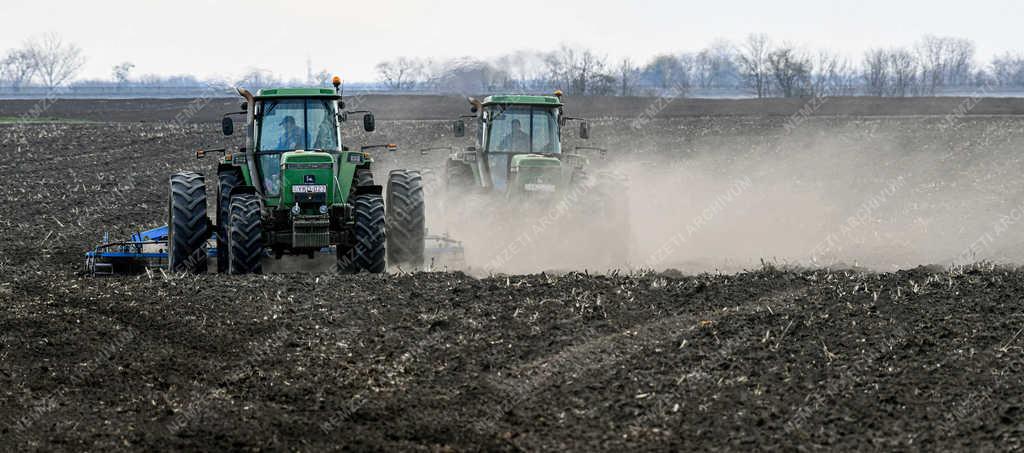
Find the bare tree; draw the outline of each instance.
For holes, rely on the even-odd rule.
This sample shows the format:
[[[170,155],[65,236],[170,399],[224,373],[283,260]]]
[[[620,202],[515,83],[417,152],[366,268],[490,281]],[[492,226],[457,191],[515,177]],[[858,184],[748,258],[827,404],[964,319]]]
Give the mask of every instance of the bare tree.
[[[376,65],[376,69],[382,81],[388,89],[398,91],[412,89],[416,84],[424,65],[421,61],[413,58],[399,57],[394,60],[382,62]]]
[[[646,65],[643,71],[644,78],[658,89],[661,95],[670,94],[677,96],[685,94],[690,85],[690,71],[692,67],[692,57],[678,57],[671,55],[659,55]]]
[[[970,84],[973,75],[975,71],[975,66],[974,62],[976,51],[976,46],[972,41],[960,38],[946,38],[946,51],[947,67],[946,79],[948,84],[957,86]]]
[[[739,69],[736,63],[737,58],[734,47],[727,41],[719,40],[699,52],[696,56],[694,62],[694,74],[697,84],[700,88],[707,89],[730,87],[735,87],[739,79]]]
[[[740,67],[740,72],[747,87],[751,88],[756,94],[759,99],[769,95],[771,78],[769,67],[769,55],[771,51],[771,43],[766,34],[751,34],[740,48],[737,60]]]
[[[927,35],[915,47],[920,66],[921,80],[924,91],[928,94],[933,95],[941,88],[948,85],[961,85],[968,83],[974,71],[975,46],[973,42],[965,39]]]
[[[24,49],[10,50],[3,60],[0,60],[0,78],[6,83],[17,91],[30,83],[35,76],[37,72],[34,60],[28,50]]]
[[[990,70],[994,83],[1000,86],[1024,86],[1024,55],[1006,53],[993,59]]]
[[[617,67],[616,71],[618,76],[619,86],[619,96],[632,96],[639,76],[639,70],[630,58],[624,58]]]
[[[888,51],[884,49],[871,49],[865,53],[863,64],[863,75],[866,93],[873,96],[884,96],[888,94],[889,90],[890,77],[889,73],[890,65],[890,56]]]
[[[582,95],[590,94],[592,84],[598,80],[605,82],[606,59],[592,51],[588,49],[575,49],[563,44],[559,49],[549,54],[545,60],[550,81],[559,86],[566,86],[571,94]]]
[[[809,59],[792,47],[784,46],[771,52],[768,56],[768,64],[776,85],[784,97],[799,97],[808,93],[810,86],[810,76],[812,64]]]
[[[578,63],[575,67],[572,88],[574,93],[585,94],[589,94],[592,90],[590,85],[596,85],[598,81],[607,82],[604,72],[607,60],[588,49],[586,49],[579,53],[579,58]]]
[[[113,67],[112,72],[114,79],[119,85],[123,85],[127,83],[129,79],[131,71],[134,69],[135,65],[130,62],[124,62],[120,64]]]
[[[810,94],[819,96],[834,95],[849,95],[853,93],[854,70],[849,61],[827,50],[820,50],[811,64],[810,71]]]
[[[53,89],[64,84],[75,76],[86,62],[79,47],[71,43],[65,43],[57,33],[48,33],[37,39],[30,41],[27,47],[34,63],[40,82],[49,89]]]
[[[913,94],[917,89],[917,81],[918,63],[913,53],[905,48],[897,48],[889,52],[889,71],[891,82],[890,94],[894,96],[903,97]]]

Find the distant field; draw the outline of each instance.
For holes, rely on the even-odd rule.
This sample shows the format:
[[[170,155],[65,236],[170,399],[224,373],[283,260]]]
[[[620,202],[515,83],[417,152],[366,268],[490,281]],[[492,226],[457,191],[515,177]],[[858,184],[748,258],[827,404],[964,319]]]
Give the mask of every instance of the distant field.
[[[0,116],[0,124],[48,123],[83,123],[90,122],[92,121],[73,118],[45,117],[32,118],[30,117]]]
[[[643,116],[662,118],[713,116],[791,116],[812,105],[811,112],[818,116],[879,116],[924,115],[944,116],[967,109],[969,115],[1024,115],[1024,98],[990,98],[977,101],[967,98],[938,97],[934,98],[906,98],[902,99],[861,97],[812,99],[749,99],[737,100],[595,97],[571,98],[566,100],[575,114],[590,117],[610,117],[631,119]],[[85,119],[97,121],[140,122],[171,121],[182,123],[216,123],[223,113],[238,110],[239,99],[216,98],[211,99],[58,100],[42,113],[48,117]],[[465,98],[454,96],[371,95],[364,97],[348,97],[349,108],[372,109],[380,119],[450,119],[469,112]],[[39,101],[19,100],[2,100],[0,104],[0,117],[18,117],[40,106]]]

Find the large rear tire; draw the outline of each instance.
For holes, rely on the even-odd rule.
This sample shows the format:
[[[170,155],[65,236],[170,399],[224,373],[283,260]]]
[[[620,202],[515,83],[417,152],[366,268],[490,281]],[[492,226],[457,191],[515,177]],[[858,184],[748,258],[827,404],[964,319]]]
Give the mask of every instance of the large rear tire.
[[[254,274],[262,273],[262,259],[264,255],[264,247],[262,235],[261,210],[260,202],[256,195],[248,194],[241,194],[232,196],[230,206],[230,217],[228,243],[228,272],[235,275],[244,274]]]
[[[207,271],[208,260],[206,242],[210,234],[210,223],[207,217],[207,203],[204,176],[194,172],[180,172],[171,176],[168,209],[168,262],[171,272],[200,274]]]
[[[395,170],[389,173],[386,206],[387,260],[390,265],[406,265],[413,269],[423,266],[426,228],[424,196],[421,173],[417,171]]]
[[[354,197],[353,202],[354,207],[353,211],[354,223],[352,234],[354,246],[346,251],[340,246],[337,250],[337,263],[339,271],[347,273],[357,273],[363,270],[372,273],[381,273],[385,271],[386,265],[385,208],[381,195],[364,194]]]
[[[218,185],[217,216],[216,220],[217,230],[217,271],[221,273],[228,272],[229,251],[228,246],[228,239],[229,233],[228,224],[230,220],[230,194],[233,189],[243,184],[243,178],[241,172],[235,169],[231,169],[218,172]]]

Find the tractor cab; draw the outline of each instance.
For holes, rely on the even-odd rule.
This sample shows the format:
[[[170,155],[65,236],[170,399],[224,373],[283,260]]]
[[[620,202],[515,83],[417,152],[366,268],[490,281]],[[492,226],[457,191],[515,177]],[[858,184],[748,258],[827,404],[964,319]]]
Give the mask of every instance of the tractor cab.
[[[506,95],[489,96],[481,102],[470,98],[474,115],[468,115],[454,122],[454,136],[465,136],[466,118],[471,118],[477,125],[476,140],[477,146],[454,152],[449,156],[449,183],[454,179],[467,186],[471,175],[474,185],[503,193],[531,192],[538,195],[555,192],[571,180],[574,166],[566,163],[576,156],[563,152],[561,138],[562,127],[570,120],[583,120],[566,117],[560,91],[553,96]],[[586,139],[589,135],[589,125],[582,121],[579,138]]]
[[[286,154],[289,158],[308,153],[328,154],[319,156],[321,161],[330,162],[332,153],[341,152],[341,140],[338,117],[338,101],[329,97],[265,97],[261,91],[257,98],[254,132],[258,163],[257,168],[266,196],[274,198],[281,196],[281,164]]]
[[[248,166],[254,177],[254,183],[267,199],[268,204],[279,204],[291,201],[286,191],[293,183],[310,184],[306,182],[292,181],[281,171],[288,168],[336,170],[336,160],[347,151],[342,139],[342,124],[347,118],[348,113],[364,113],[364,128],[368,131],[374,130],[374,119],[370,112],[345,112],[341,94],[336,90],[320,88],[280,88],[260,90],[255,96],[248,96],[247,100],[252,106],[246,106],[247,122],[251,127],[246,132],[247,145],[253,150],[253,165]],[[324,171],[324,183],[330,187],[333,183],[330,171]],[[302,177],[309,179],[308,174],[313,173],[313,180],[317,179],[315,173],[307,171]]]
[[[559,117],[561,113],[561,106],[528,104],[524,103],[494,103],[491,97],[492,103],[485,103],[483,107],[482,122],[482,156],[493,187],[497,190],[507,190],[513,168],[521,168],[526,162],[534,163],[557,164],[555,156],[561,153]],[[528,159],[520,156],[533,156]]]

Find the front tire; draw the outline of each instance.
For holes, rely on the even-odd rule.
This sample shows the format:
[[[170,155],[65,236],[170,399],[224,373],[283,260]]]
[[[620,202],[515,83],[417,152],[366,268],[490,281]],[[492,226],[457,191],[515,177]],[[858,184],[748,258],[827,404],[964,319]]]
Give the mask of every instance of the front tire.
[[[262,235],[261,208],[259,200],[254,194],[242,194],[231,197],[228,245],[228,272],[235,275],[246,274],[257,274],[262,273],[262,260],[264,253],[264,247]]]
[[[417,171],[395,170],[389,174],[386,207],[387,251],[387,262],[392,265],[408,265],[414,269],[423,266],[426,228],[424,196],[421,173]]]
[[[204,177],[196,172],[180,172],[171,176],[168,209],[168,265],[171,272],[200,274],[207,272],[208,260],[206,243],[210,233]]]
[[[218,173],[218,184],[217,217],[216,221],[217,229],[217,271],[221,273],[228,272],[229,250],[228,245],[230,212],[231,192],[234,188],[241,186],[244,182],[241,174],[238,170],[230,169]]]
[[[340,247],[337,250],[337,263],[339,271],[347,273],[357,273],[363,270],[373,273],[382,273],[386,269],[385,209],[383,199],[380,195],[364,194],[356,196],[353,200],[353,211],[354,223],[352,233],[354,246],[346,250]]]

